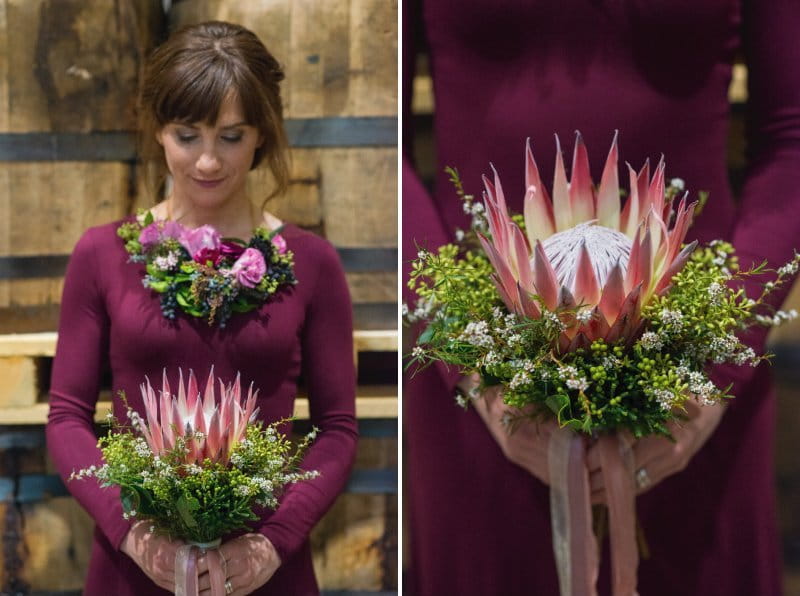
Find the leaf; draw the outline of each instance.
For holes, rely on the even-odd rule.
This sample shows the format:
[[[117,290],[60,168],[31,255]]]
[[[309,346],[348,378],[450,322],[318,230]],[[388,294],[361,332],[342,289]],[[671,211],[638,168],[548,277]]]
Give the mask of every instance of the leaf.
[[[148,210],[145,214],[144,221],[144,225],[146,226],[152,224],[154,221],[154,217],[151,211]]]
[[[128,514],[132,511],[139,511],[140,496],[138,492],[132,488],[128,487],[121,487],[120,498],[122,503],[123,511]]]
[[[194,517],[193,513],[199,509],[200,507],[199,501],[193,497],[188,497],[185,495],[181,495],[176,503],[177,510],[181,518],[187,527],[194,528],[198,526],[197,522]]]
[[[148,284],[149,288],[158,293],[166,293],[169,287],[169,283],[165,281],[153,281]]]
[[[559,420],[564,409],[569,407],[569,398],[563,394],[555,394],[547,397],[545,401],[546,405],[559,417]]]
[[[432,339],[435,332],[434,326],[430,325],[418,336],[417,343],[419,345],[427,343]]]

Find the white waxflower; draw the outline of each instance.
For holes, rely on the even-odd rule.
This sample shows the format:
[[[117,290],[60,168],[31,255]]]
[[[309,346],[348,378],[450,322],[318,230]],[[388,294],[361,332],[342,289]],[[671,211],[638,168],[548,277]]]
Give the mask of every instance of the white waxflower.
[[[652,331],[645,332],[640,338],[639,342],[643,349],[647,351],[657,351],[663,349],[663,342],[660,336]]]

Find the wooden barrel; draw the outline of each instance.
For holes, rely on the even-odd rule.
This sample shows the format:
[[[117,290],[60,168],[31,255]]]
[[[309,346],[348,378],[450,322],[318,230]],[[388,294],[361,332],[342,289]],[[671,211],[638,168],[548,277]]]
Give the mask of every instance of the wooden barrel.
[[[323,234],[340,250],[355,305],[356,323],[359,328],[396,328],[397,196],[397,0],[278,0],[267,3],[252,3],[233,0],[182,0],[173,2],[169,15],[170,29],[207,20],[223,20],[242,24],[255,32],[283,65],[287,76],[282,87],[292,158],[291,182],[288,194],[274,200],[266,207],[280,217]],[[257,199],[266,195],[263,179],[255,175],[249,187],[250,195]]]
[[[65,261],[82,231],[89,226],[117,219],[130,210],[136,191],[132,178],[134,107],[138,74],[144,55],[153,46],[163,20],[160,0],[17,0],[0,3],[0,136],[0,330],[32,330],[54,329]]]

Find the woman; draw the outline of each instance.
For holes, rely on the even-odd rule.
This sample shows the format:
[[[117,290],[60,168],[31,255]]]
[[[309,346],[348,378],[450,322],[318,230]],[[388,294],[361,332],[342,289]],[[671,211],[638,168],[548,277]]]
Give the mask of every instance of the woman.
[[[116,234],[120,221],[88,230],[76,245],[65,279],[57,352],[53,368],[47,437],[53,459],[64,479],[74,470],[101,462],[92,423],[102,372],[110,368],[113,391],[124,390],[133,409],[144,412],[138,386],[146,377],[157,379],[165,367],[171,383],[177,383],[178,368],[193,369],[202,380],[213,366],[216,377],[231,382],[240,371],[244,382],[259,388],[260,417],[268,422],[291,416],[301,371],[309,394],[312,421],[321,431],[303,462],[305,468],[319,470],[320,478],[288,487],[277,511],[265,514],[250,532],[224,540],[220,550],[227,563],[226,594],[317,594],[318,590],[311,563],[308,534],[344,486],[353,460],[356,442],[351,307],[345,279],[334,248],[324,240],[253,207],[244,189],[248,171],[266,161],[275,184],[271,195],[285,191],[288,182],[287,149],[278,84],[284,76],[279,65],[253,33],[235,24],[211,22],[182,29],[156,50],[147,64],[139,106],[144,159],[168,168],[172,178],[168,197],[150,210],[155,220],[170,220],[200,232],[211,226],[223,237],[250,238],[257,227],[278,231],[294,257],[295,285],[281,287],[253,312],[232,314],[223,327],[181,311],[163,312],[159,295],[142,285],[144,266],[129,261],[123,242]],[[118,491],[102,489],[94,482],[69,482],[68,487],[97,523],[86,585],[86,594],[140,595],[173,590],[175,552],[181,542],[150,533],[147,524],[124,521]],[[200,593],[209,594],[209,576],[201,559]],[[126,413],[116,398],[113,412],[121,420]]]
[[[469,225],[442,167],[451,165],[460,171],[467,192],[479,193],[491,161],[500,174],[510,209],[522,213],[525,138],[530,136],[540,171],[547,177],[554,167],[553,132],[559,135],[568,157],[575,129],[583,133],[596,182],[615,130],[619,130],[620,161],[636,166],[665,154],[668,174],[683,178],[691,192],[710,191],[710,199],[686,238],[732,240],[745,267],[766,258],[777,266],[790,259],[800,237],[800,219],[788,215],[800,206],[800,45],[800,6],[790,1],[715,0],[711,2],[557,2],[420,0],[404,3],[406,34],[404,67],[414,66],[412,25],[428,42],[435,97],[435,134],[438,172],[433,195],[427,194],[408,159],[403,167],[404,261],[414,259],[419,246],[435,247],[451,240],[455,228]],[[546,466],[547,434],[530,425],[509,436],[500,423],[504,408],[498,399],[480,400],[465,414],[452,405],[458,371],[431,367],[406,381],[404,405],[411,544],[410,593],[420,596],[436,594],[558,594],[551,542]],[[717,382],[737,396],[726,408],[692,408],[690,422],[676,430],[676,443],[650,437],[637,443],[635,452],[641,496],[637,500],[638,516],[652,555],[639,566],[639,591],[646,596],[780,594],[780,565],[774,507],[773,447],[775,398],[767,366],[756,369],[718,371]],[[738,204],[734,202],[726,168],[731,62],[740,51],[749,65],[749,167]],[[601,594],[608,585],[607,555],[600,578]],[[763,348],[764,333],[747,339],[757,350]],[[406,72],[405,98],[409,99],[411,72]]]

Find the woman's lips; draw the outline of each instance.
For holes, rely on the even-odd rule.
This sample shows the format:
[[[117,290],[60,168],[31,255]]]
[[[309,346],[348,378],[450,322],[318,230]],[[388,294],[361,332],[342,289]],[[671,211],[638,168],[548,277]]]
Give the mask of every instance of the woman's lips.
[[[220,185],[225,179],[208,180],[193,178],[194,182],[200,186],[200,187],[209,189],[210,188],[214,188]]]

